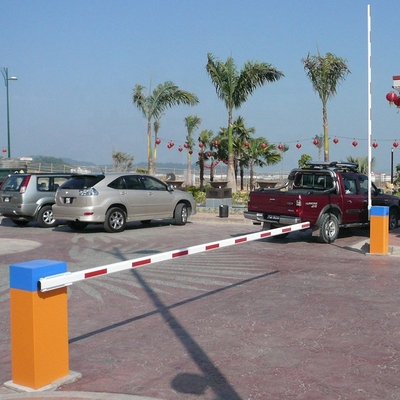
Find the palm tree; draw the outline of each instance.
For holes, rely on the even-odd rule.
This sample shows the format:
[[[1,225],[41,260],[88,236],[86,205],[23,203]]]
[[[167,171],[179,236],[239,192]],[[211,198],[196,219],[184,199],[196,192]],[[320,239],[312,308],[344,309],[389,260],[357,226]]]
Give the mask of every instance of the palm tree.
[[[360,156],[359,157],[347,156],[347,161],[352,163],[356,163],[358,166],[358,171],[363,174],[368,174],[368,169],[369,171],[368,164],[368,157],[364,157]],[[373,169],[375,162],[375,157],[372,157],[371,161],[371,165]]]
[[[215,59],[211,53],[207,53],[208,60],[206,69],[216,90],[217,96],[223,101],[228,112],[228,172],[227,177],[228,183],[228,187],[232,188],[232,192],[236,192],[236,184],[234,174],[234,157],[232,133],[232,113],[234,108],[239,109],[242,105],[255,90],[257,88],[262,86],[267,82],[273,82],[278,80],[284,76],[282,72],[278,70],[270,64],[264,63],[247,61],[239,73],[232,57],[228,57],[227,61],[224,63]]]
[[[328,100],[336,94],[338,84],[345,79],[348,74],[351,73],[346,64],[347,60],[338,57],[331,53],[327,53],[324,57],[318,52],[317,56],[308,54],[307,58],[303,59],[302,60],[306,74],[312,83],[313,88],[318,94],[322,103],[323,129],[324,143],[324,161],[329,161],[329,151],[328,128],[327,105]]]
[[[193,132],[196,130],[201,123],[201,118],[197,117],[196,115],[192,116],[193,115],[188,115],[184,120],[187,131],[186,140],[187,145],[188,143],[187,164],[187,179],[186,183],[187,187],[192,185],[191,174],[191,154],[194,143],[194,141],[192,137]]]
[[[148,158],[148,172],[153,175],[155,172],[155,162],[153,154],[153,148],[151,128],[151,121],[159,119],[165,110],[174,106],[182,104],[193,106],[199,102],[197,96],[194,94],[180,89],[172,82],[168,81],[158,85],[151,93],[146,95],[144,92],[145,87],[136,83],[132,96],[133,102],[142,113],[147,120],[147,128],[148,150],[147,154]]]
[[[254,127],[247,128],[245,125],[244,118],[240,116],[234,121],[232,131],[234,148],[234,152],[235,180],[237,180],[237,170],[239,167],[240,173],[240,190],[243,191],[244,189],[244,173],[245,163],[242,157],[242,153],[245,146],[251,138],[251,137],[256,131]]]
[[[200,142],[203,146],[201,149],[201,155],[199,154],[198,164],[199,166],[200,189],[203,190],[204,188],[204,162],[207,158],[206,154],[211,147],[212,140],[213,136],[214,135],[212,130],[203,130],[200,134],[198,138],[199,144]]]
[[[281,157],[277,150],[276,146],[268,143],[266,139],[262,137],[258,137],[250,140],[248,145],[244,153],[244,161],[245,165],[249,167],[250,171],[250,190],[254,190],[254,167],[257,166],[261,167],[278,163],[281,159]]]

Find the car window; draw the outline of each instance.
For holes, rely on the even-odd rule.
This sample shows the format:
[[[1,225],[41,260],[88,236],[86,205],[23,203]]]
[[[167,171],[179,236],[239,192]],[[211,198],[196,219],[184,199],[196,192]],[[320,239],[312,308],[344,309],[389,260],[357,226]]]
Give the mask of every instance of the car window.
[[[166,191],[167,189],[166,185],[162,182],[152,177],[144,176],[142,177],[142,181],[146,190],[153,190]]]
[[[362,194],[368,194],[368,179],[363,179],[365,178],[361,177],[359,179],[360,190]]]
[[[343,181],[345,190],[345,194],[357,194],[357,190],[356,179],[354,178],[345,177]]]
[[[2,185],[2,190],[13,191],[19,191],[24,178],[23,176],[13,175],[7,178]]]
[[[50,177],[38,177],[37,180],[37,187],[38,191],[49,191],[50,185]]]
[[[304,189],[325,190],[334,188],[332,176],[328,174],[301,173],[296,175],[294,179],[293,187],[299,189]]]
[[[76,189],[78,190],[92,187],[102,180],[103,180],[105,176],[103,175],[80,175],[78,176],[74,176],[61,185],[62,190],[63,189]]]

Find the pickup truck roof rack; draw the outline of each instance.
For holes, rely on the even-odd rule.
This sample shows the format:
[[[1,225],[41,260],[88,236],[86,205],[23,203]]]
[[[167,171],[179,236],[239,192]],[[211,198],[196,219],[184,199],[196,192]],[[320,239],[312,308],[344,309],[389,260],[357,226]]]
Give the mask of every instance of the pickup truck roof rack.
[[[330,169],[343,171],[358,172],[358,165],[357,163],[347,162],[339,162],[335,161],[331,162],[322,162],[308,161],[305,163],[306,167],[306,168],[313,169]]]

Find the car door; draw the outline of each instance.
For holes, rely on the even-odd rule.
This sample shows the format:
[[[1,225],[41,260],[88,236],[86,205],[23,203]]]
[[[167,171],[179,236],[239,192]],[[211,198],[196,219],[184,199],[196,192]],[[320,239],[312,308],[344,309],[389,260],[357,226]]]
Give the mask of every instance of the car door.
[[[355,223],[366,222],[368,221],[367,206],[367,198],[363,193],[360,186],[359,178],[360,176],[356,174],[343,174],[342,188],[343,198],[343,205],[344,209],[343,216],[343,223]]]
[[[149,213],[154,217],[172,217],[173,212],[174,208],[174,197],[172,193],[168,189],[166,184],[157,179],[153,177],[144,175],[141,178],[142,183],[145,189],[144,189],[147,195],[147,205]]]
[[[135,220],[139,220],[143,217],[147,218],[148,210],[148,196],[144,190],[139,175],[126,175],[118,178],[117,182],[113,182],[113,186],[119,191],[119,195],[122,203],[126,206],[128,213],[128,219]]]

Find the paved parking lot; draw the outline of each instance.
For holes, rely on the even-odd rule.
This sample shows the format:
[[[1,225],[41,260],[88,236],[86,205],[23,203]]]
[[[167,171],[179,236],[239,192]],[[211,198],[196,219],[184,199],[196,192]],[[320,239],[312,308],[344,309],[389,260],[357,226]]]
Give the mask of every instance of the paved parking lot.
[[[391,256],[369,256],[360,248],[369,231],[361,230],[355,233],[345,232],[333,245],[317,244],[308,232],[292,233],[285,239],[270,238],[185,257],[74,284],[69,290],[70,368],[83,374],[82,379],[60,389],[64,391],[105,392],[147,396],[165,400],[174,399],[399,399],[400,325],[398,308],[399,258]],[[64,226],[49,230],[36,228],[33,224],[23,228],[14,227],[8,219],[0,219],[0,242],[10,244],[0,257],[0,381],[11,380],[8,298],[8,268],[10,264],[44,258],[67,261],[69,270],[74,271],[259,231],[257,226],[208,218],[195,219],[183,227],[153,222],[149,228],[134,223],[122,234],[107,234],[99,227],[93,227],[81,233],[74,233]],[[392,232],[391,240],[398,241],[399,232]]]

